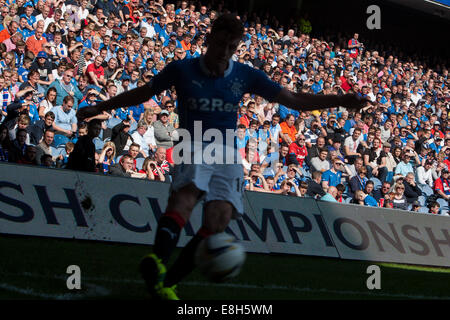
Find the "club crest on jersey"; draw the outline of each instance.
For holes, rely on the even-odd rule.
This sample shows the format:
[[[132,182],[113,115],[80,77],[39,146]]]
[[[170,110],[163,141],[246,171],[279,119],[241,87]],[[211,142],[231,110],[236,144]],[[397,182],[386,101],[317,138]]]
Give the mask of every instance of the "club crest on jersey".
[[[244,93],[243,89],[244,87],[244,81],[238,78],[233,78],[235,79],[231,80],[230,86],[230,90],[233,95],[240,98]]]

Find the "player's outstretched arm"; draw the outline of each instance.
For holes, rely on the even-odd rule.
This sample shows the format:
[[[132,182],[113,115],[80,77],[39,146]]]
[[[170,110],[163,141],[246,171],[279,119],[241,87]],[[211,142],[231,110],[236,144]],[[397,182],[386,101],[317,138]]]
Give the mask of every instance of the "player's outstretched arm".
[[[283,88],[275,99],[274,101],[295,110],[302,111],[309,111],[341,106],[350,109],[359,110],[365,107],[369,101],[368,99],[358,97],[356,94],[334,95],[318,95],[306,93],[295,93]]]
[[[95,116],[105,111],[116,109],[121,107],[125,107],[138,105],[143,102],[147,101],[156,94],[148,84],[143,86],[139,87],[123,93],[112,98],[106,101],[101,102],[94,106],[86,107],[78,110],[76,115],[79,121]]]

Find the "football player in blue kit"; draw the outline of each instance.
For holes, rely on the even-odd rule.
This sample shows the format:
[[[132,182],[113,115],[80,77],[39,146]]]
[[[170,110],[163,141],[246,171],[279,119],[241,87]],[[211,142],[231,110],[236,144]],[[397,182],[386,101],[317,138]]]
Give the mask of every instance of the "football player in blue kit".
[[[236,130],[236,120],[239,102],[245,92],[251,93],[261,96],[267,100],[301,111],[341,106],[357,110],[363,108],[368,102],[352,94],[342,95],[317,95],[291,92],[272,81],[261,71],[231,60],[243,36],[244,29],[241,21],[232,14],[224,14],[214,21],[211,31],[206,40],[207,52],[202,57],[175,61],[169,64],[146,85],[121,94],[97,105],[80,109],[77,114],[79,119],[84,119],[108,110],[128,106],[138,105],[165,90],[175,86],[178,98],[180,128],[186,129],[193,137],[200,122],[202,132],[211,129],[217,129],[225,135],[227,130]],[[213,234],[223,232],[231,219],[243,213],[242,189],[243,181],[243,165],[237,161],[233,163],[203,163],[176,163],[170,195],[165,212],[159,220],[152,253],[143,258],[140,265],[140,270],[150,293],[154,298],[167,299],[178,299],[174,290],[177,283],[195,268],[194,257],[197,246],[205,238]],[[182,251],[170,269],[166,271],[166,265],[178,241],[179,237],[195,206],[202,199],[204,199],[204,214],[202,226]]]

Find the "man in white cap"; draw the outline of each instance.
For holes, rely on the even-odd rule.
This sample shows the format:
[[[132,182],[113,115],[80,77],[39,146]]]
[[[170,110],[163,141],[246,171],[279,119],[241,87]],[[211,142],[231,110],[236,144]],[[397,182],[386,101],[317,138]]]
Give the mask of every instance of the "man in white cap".
[[[159,115],[159,119],[153,124],[154,130],[154,134],[157,146],[158,147],[163,147],[167,149],[173,147],[173,133],[175,129],[169,122],[169,112],[163,109]]]

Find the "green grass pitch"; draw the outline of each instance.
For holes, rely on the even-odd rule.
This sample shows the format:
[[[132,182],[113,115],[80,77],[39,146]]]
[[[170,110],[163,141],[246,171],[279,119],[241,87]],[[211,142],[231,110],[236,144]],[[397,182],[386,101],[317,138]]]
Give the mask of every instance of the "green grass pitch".
[[[304,256],[255,254],[250,253],[241,274],[229,282],[217,284],[206,282],[199,273],[195,272],[178,285],[178,293],[181,299],[192,300],[227,300],[231,299],[262,300],[342,299],[450,299],[450,289],[448,285],[450,278],[449,269],[430,268],[378,263],[381,270],[381,290],[367,290],[366,282],[369,276],[366,272],[368,266],[376,263]],[[64,240],[47,238],[0,235],[2,258],[0,262],[0,299],[140,299],[149,299],[137,270],[140,258],[151,250],[150,246],[74,240]],[[65,271],[69,265],[78,265],[81,270],[81,290],[67,290],[66,282],[69,275]]]

